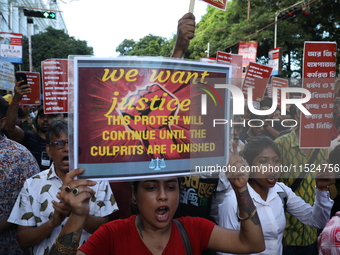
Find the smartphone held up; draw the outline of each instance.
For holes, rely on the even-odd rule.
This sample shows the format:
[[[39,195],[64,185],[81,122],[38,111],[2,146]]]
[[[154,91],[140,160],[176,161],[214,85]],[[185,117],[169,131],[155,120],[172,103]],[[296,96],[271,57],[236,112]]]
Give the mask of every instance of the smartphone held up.
[[[28,84],[27,79],[26,73],[18,72],[16,74],[15,72],[15,77],[17,82],[19,81],[23,81],[21,80],[25,81],[21,83],[20,86],[25,85],[27,85]]]

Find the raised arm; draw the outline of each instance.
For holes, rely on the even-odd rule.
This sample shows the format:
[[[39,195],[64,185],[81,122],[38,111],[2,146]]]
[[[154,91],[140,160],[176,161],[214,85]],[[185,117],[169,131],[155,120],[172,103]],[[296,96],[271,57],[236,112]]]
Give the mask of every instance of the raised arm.
[[[31,92],[31,88],[28,84],[20,86],[20,84],[24,82],[23,80],[18,82],[17,82],[14,88],[14,94],[12,102],[9,106],[6,116],[7,121],[6,122],[5,129],[9,137],[10,138],[20,143],[23,141],[24,137],[24,132],[20,127],[15,124],[17,119],[19,104],[22,99],[24,94],[27,94]]]
[[[250,196],[247,188],[248,174],[240,172],[228,173],[229,180],[235,192],[238,205],[238,215],[241,225],[240,231],[223,228],[219,226],[215,226],[212,232],[208,246],[208,248],[219,251],[229,253],[259,253],[265,249],[264,237],[258,215],[257,216],[256,208]],[[239,170],[241,166],[246,166],[247,164],[245,160],[238,155],[237,156],[237,150],[234,150],[236,153],[231,156],[229,163],[229,165]]]
[[[64,183],[61,189],[60,195],[60,199],[71,208],[71,213],[65,225],[56,240],[50,251],[50,255],[59,254],[57,255],[68,254],[66,255],[76,254],[80,239],[81,238],[82,230],[85,226],[90,211],[89,202],[90,198],[96,193],[90,188],[87,186],[94,186],[96,182],[88,180],[81,179],[73,180],[75,176],[81,174],[85,169],[76,169],[69,172],[64,179]],[[69,191],[76,188],[78,188],[79,192],[78,195],[74,195]]]
[[[195,16],[191,13],[186,13],[178,22],[178,26],[177,31],[176,42],[171,57],[176,58],[181,58],[185,51],[188,47],[191,39],[194,37],[195,25]]]

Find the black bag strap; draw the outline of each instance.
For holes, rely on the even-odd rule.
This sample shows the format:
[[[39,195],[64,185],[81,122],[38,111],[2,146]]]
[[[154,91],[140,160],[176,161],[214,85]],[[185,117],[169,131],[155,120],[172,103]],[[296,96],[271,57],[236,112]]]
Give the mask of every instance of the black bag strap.
[[[292,191],[295,192],[295,191],[298,187],[307,173],[309,171],[302,171],[298,177],[296,180],[295,178],[295,180],[291,186]],[[315,160],[319,151],[319,149],[315,149],[312,154],[307,163],[307,165],[311,165]]]
[[[174,220],[174,221],[176,224],[180,232],[184,246],[185,246],[186,252],[187,255],[192,255],[192,249],[190,241],[186,232],[181,222],[175,219]]]

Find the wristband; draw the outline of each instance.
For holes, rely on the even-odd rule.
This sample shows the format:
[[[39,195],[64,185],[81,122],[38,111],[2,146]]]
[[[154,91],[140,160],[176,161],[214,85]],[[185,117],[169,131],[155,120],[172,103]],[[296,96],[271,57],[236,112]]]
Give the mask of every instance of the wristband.
[[[253,217],[257,211],[256,207],[253,212],[247,217],[245,218],[241,218],[239,214],[239,211],[237,211],[237,216],[239,220],[240,221],[244,221],[249,219]]]

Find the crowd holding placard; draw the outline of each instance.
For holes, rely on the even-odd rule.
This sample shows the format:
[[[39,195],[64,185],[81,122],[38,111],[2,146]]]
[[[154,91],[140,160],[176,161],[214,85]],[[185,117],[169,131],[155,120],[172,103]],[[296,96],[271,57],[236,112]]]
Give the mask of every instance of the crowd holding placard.
[[[15,86],[13,97],[7,95],[0,99],[0,192],[0,254],[172,254],[310,254],[337,254],[337,240],[332,243],[327,237],[326,231],[332,232],[332,221],[328,221],[340,208],[339,197],[330,190],[334,183],[334,166],[339,164],[339,146],[340,126],[338,103],[334,103],[331,144],[330,149],[300,148],[301,128],[297,125],[282,125],[282,120],[289,120],[299,124],[301,112],[295,104],[290,105],[286,115],[282,117],[280,108],[275,109],[269,116],[254,115],[246,107],[244,116],[233,116],[234,124],[228,165],[239,171],[231,173],[220,172],[218,176],[199,175],[155,177],[127,182],[94,181],[76,178],[85,169],[69,169],[69,135],[67,114],[46,114],[42,108],[31,109],[27,106],[20,105],[23,96],[31,92],[30,86],[19,81]],[[177,38],[172,57],[180,58],[194,35],[195,17],[189,12],[179,20]],[[240,168],[248,166],[265,166],[304,166],[301,171],[282,174],[275,172],[240,172]],[[140,131],[107,131],[107,140],[115,140],[118,134],[144,136]],[[269,110],[273,105],[271,97],[264,97],[259,104],[261,110]],[[311,165],[320,166],[322,170],[315,177],[310,169]],[[251,125],[241,125],[243,120],[254,120]],[[172,132],[167,132],[171,136],[177,136]],[[327,225],[325,232],[319,233]],[[146,101],[141,97],[140,102]]]

